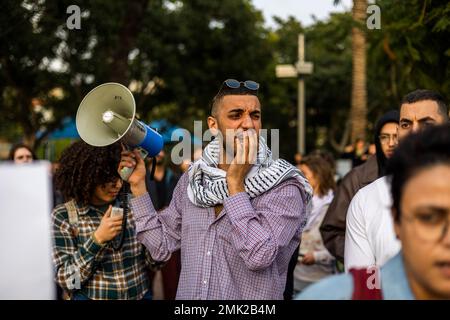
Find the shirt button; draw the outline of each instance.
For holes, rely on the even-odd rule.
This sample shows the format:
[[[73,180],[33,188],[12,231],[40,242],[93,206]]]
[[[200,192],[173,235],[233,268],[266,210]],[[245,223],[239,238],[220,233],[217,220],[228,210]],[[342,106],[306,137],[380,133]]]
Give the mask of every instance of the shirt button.
[[[208,250],[207,255],[210,256],[211,254],[210,250],[209,252]]]
[[[204,284],[206,285],[207,284],[207,280],[204,280],[203,283]]]

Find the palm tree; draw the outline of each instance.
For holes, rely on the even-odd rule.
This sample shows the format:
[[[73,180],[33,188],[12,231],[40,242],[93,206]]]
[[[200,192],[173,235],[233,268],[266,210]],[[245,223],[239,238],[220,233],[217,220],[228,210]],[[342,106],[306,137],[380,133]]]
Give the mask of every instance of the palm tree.
[[[366,35],[363,26],[365,26],[367,5],[368,6],[367,0],[353,0],[352,17],[353,15],[354,25],[352,29],[352,83],[351,106],[350,116],[351,130],[351,139],[353,143],[358,138],[365,138],[365,131],[367,123],[367,100],[366,77]],[[341,0],[334,0],[334,5],[338,4]]]

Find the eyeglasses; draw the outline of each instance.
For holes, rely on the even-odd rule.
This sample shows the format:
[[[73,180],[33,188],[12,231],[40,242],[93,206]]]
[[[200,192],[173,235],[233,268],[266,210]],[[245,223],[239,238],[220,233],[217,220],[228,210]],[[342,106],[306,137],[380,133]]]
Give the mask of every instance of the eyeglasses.
[[[253,91],[257,91],[258,90],[260,85],[256,82],[251,80],[248,80],[241,82],[237,80],[233,79],[228,79],[226,80],[225,80],[222,86],[225,85],[229,88],[233,89],[237,89],[243,86],[249,90]]]
[[[101,186],[101,188],[105,189],[107,188],[111,188],[116,186],[119,181],[121,185],[122,183],[122,182],[121,178],[117,177],[118,178],[114,177],[114,178],[109,179],[104,183]]]
[[[411,216],[403,216],[400,218],[408,221],[412,223],[416,231],[417,236],[424,241],[431,242],[440,242],[446,235],[448,231],[450,222],[448,211],[443,210],[442,212],[437,212],[418,214]]]
[[[397,134],[391,134],[393,135],[387,134],[382,134],[378,136],[381,143],[382,144],[389,144],[389,143],[391,140],[392,139],[394,143],[396,143],[398,142],[398,138]]]

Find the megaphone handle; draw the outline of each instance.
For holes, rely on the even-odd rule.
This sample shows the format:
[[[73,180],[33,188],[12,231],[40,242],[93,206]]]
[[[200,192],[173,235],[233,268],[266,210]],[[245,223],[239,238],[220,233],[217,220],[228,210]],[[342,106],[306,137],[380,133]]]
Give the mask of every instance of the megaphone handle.
[[[125,167],[120,170],[120,176],[124,181],[128,181],[128,180],[131,175],[133,171],[133,169],[128,167]]]
[[[129,205],[128,198],[130,191],[130,187],[128,183],[124,181],[124,184],[122,188],[120,196],[122,204],[123,211],[122,226],[122,230],[120,234],[117,239],[119,240],[112,243],[112,247],[116,250],[120,250],[122,247],[124,241],[127,225],[127,221],[129,210]]]
[[[125,167],[120,170],[120,176],[124,181],[128,181],[128,180],[132,173],[134,169],[127,167]],[[145,159],[148,154],[148,153],[145,149],[141,148],[137,148],[140,153],[142,159]]]

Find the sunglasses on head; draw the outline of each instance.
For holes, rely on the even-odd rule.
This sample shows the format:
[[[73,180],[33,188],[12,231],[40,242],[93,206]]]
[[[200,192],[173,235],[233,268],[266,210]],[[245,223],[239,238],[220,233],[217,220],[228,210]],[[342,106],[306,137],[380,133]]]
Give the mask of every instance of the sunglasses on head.
[[[237,89],[241,87],[242,86],[249,90],[256,91],[259,89],[259,83],[256,82],[251,80],[241,81],[240,81],[233,79],[228,79],[224,81],[223,85],[225,85],[229,88],[233,89]]]
[[[256,95],[260,85],[256,82],[251,80],[247,80],[242,82],[234,79],[228,79],[223,82],[223,83],[218,92],[214,98],[210,106],[210,114],[212,114],[212,110],[215,102],[214,101],[219,98],[227,94],[233,94],[237,92],[241,92],[240,88],[243,87],[248,90],[251,91],[255,91],[249,94]],[[237,90],[238,91],[233,91],[233,90]],[[243,91],[246,93],[248,92]]]

